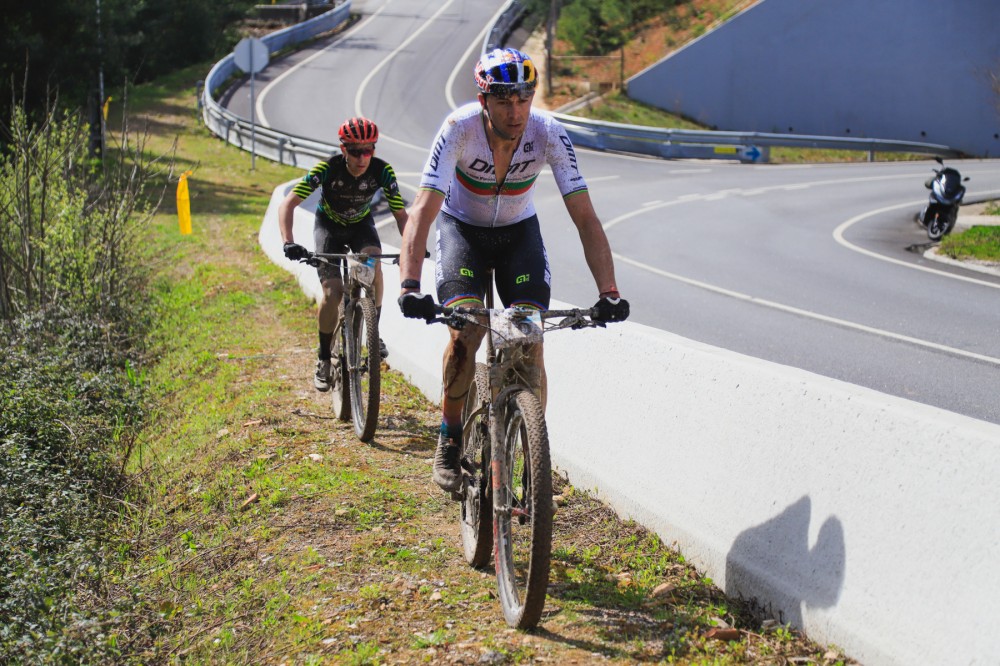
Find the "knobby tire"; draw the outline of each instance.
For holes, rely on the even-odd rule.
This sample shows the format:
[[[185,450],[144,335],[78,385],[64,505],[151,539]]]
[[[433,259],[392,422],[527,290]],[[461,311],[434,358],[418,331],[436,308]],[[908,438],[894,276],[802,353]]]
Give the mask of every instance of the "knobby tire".
[[[503,415],[503,441],[501,451],[495,451],[493,469],[495,562],[498,584],[498,594],[508,626],[520,629],[533,628],[540,620],[546,598],[550,569],[552,526],[552,499],[551,468],[547,430],[541,405],[537,397],[525,388],[514,392],[505,400]],[[496,456],[503,456],[499,465]]]
[[[353,315],[347,319],[351,325],[347,335],[348,357],[347,369],[349,378],[351,408],[355,431],[361,441],[370,442],[374,436],[378,419],[380,404],[380,372],[381,358],[379,350],[379,338],[376,306],[370,298],[356,298],[349,303]]]
[[[492,492],[490,477],[490,458],[489,415],[486,409],[480,411],[474,418],[470,417],[488,400],[488,370],[485,364],[477,363],[475,367],[475,377],[467,395],[462,415],[463,431],[463,448],[461,462],[463,468],[464,494],[461,507],[460,524],[465,557],[472,567],[483,567],[489,562],[493,545],[493,515]]]

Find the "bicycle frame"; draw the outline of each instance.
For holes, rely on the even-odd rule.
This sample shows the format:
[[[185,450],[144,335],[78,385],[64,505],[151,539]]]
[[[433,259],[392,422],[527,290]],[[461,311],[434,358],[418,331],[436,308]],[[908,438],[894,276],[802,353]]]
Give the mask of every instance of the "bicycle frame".
[[[332,408],[340,420],[353,420],[356,433],[361,441],[368,442],[374,437],[378,420],[380,385],[380,342],[375,294],[376,260],[383,258],[398,258],[398,255],[347,253],[313,253],[305,259],[313,266],[324,263],[342,268],[343,292],[339,308],[341,313],[334,331]]]
[[[485,566],[492,554],[495,562],[499,596],[508,625],[523,629],[536,625],[541,616],[548,584],[552,523],[551,498],[552,492],[548,437],[540,395],[540,369],[532,358],[532,351],[543,342],[543,331],[604,325],[592,320],[595,310],[538,311],[526,308],[493,309],[492,272],[488,276],[489,294],[484,300],[485,308],[437,307],[435,320],[457,329],[470,325],[486,327],[486,363],[477,363],[474,380],[463,409],[462,488],[451,496],[462,503],[460,522],[466,561],[474,567]],[[559,317],[560,321],[546,324],[546,319]]]
[[[348,299],[361,297],[362,288],[366,296],[374,298],[375,263],[378,259],[387,258],[398,259],[398,254],[379,255],[350,252],[346,253],[312,253],[311,258],[326,264],[340,266],[344,285],[344,297]]]

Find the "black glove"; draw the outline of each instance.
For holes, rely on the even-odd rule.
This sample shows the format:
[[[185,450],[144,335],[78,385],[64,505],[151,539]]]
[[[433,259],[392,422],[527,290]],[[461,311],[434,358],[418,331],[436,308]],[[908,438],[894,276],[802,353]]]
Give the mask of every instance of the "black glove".
[[[293,242],[285,242],[283,248],[284,254],[289,260],[296,261],[303,259],[309,256],[309,252],[305,247]]]
[[[630,313],[629,304],[627,300],[619,298],[611,298],[604,296],[594,306],[595,313],[592,317],[593,320],[601,323],[610,322],[618,322],[625,321],[628,317]]]
[[[402,313],[405,317],[419,319],[423,319],[427,321],[434,319],[435,315],[435,304],[432,296],[419,293],[420,292],[408,292],[401,295],[398,299],[398,303]]]

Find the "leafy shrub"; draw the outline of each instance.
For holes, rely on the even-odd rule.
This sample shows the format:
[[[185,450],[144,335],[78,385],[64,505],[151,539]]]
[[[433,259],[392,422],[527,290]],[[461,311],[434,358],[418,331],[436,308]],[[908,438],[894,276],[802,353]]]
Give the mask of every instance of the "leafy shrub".
[[[119,517],[133,491],[125,471],[147,412],[144,380],[135,369],[150,323],[146,294],[147,273],[138,247],[143,224],[156,204],[146,199],[146,185],[154,175],[143,152],[143,143],[123,131],[120,145],[100,162],[88,156],[88,130],[77,115],[51,108],[41,122],[33,123],[19,107],[5,133],[0,163],[0,331],[5,343],[0,349],[0,559],[0,663],[106,663],[119,658],[129,633],[128,624],[143,607],[132,591],[118,585],[115,572],[128,551],[127,542],[115,532],[124,524]]]
[[[129,458],[146,415],[144,388],[120,349],[113,348],[106,327],[64,311],[41,311],[10,324],[7,345],[0,350],[0,543],[0,662],[89,663],[107,662],[117,654],[117,627],[121,619],[121,593],[112,594],[106,578],[115,564],[116,550],[113,534],[120,503],[130,486],[122,465]]]
[[[649,0],[642,1],[624,0],[574,0],[563,4],[558,21],[558,34],[570,42],[577,53],[583,55],[603,55],[621,47],[632,37],[634,28],[644,21],[659,13],[663,13],[675,3]]]
[[[142,151],[143,142],[123,131],[119,148],[101,162],[88,156],[88,128],[79,115],[51,108],[42,122],[33,123],[22,108],[17,107],[9,126],[3,126],[6,141],[0,162],[0,318],[7,319],[54,305],[90,312],[107,321],[130,319],[124,309],[140,303],[145,280],[137,240],[151,207],[144,195],[154,173]]]

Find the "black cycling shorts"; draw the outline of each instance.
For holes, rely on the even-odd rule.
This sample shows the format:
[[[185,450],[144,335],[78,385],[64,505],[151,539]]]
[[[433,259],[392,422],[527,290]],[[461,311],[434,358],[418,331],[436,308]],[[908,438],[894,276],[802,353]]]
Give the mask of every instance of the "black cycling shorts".
[[[485,281],[487,270],[493,269],[495,282],[501,301],[506,308],[518,305],[534,307],[543,310],[549,309],[551,275],[537,216],[533,216],[515,224],[496,228],[484,228],[463,223],[453,216],[443,213],[437,219],[436,250],[437,254],[436,281],[438,300],[442,305],[451,306],[472,299],[483,300],[488,285]]]
[[[377,247],[381,251],[381,245],[373,218],[370,214],[358,222],[347,225],[343,225],[332,221],[325,215],[318,212],[315,219],[314,234],[315,247],[317,253],[344,253],[346,248],[357,253],[368,247]],[[340,262],[333,264],[321,263],[317,268],[318,274],[321,281],[332,279],[343,279],[340,267]]]

